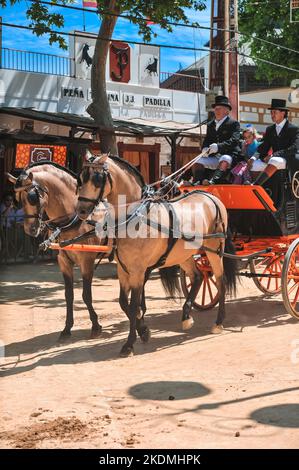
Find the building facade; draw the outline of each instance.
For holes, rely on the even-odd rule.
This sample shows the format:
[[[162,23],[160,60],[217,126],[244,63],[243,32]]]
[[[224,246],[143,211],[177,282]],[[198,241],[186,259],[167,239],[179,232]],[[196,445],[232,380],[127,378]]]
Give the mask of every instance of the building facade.
[[[51,140],[66,146],[68,152],[74,153],[74,143],[85,145],[92,137],[92,133],[85,129],[81,139],[73,132],[73,141],[69,141],[71,130],[70,126],[64,126],[52,118],[48,121],[33,118],[31,111],[50,114],[54,116],[74,116],[88,118],[86,110],[91,101],[91,67],[95,44],[96,36],[76,31],[70,39],[69,58],[23,51],[2,49],[2,68],[0,72],[0,129],[2,144],[10,147],[2,150],[2,154],[9,153],[9,164],[2,164],[1,168],[7,170],[16,165],[17,145],[24,143],[32,143],[31,153],[40,135],[43,145],[51,144]],[[142,124],[179,134],[182,130],[194,127],[206,118],[205,105],[205,95],[193,91],[181,91],[161,87],[160,54],[159,48],[154,46],[132,45],[122,42],[111,42],[106,67],[106,86],[112,117],[130,127]],[[146,180],[158,179],[169,164],[173,149],[165,137],[157,137],[153,131],[148,137],[141,135],[135,137],[123,133],[117,137],[120,155],[127,159],[143,170]],[[198,151],[201,129],[192,135],[183,137],[180,142],[180,146],[189,147],[192,156]],[[8,112],[11,110],[22,110],[21,116]],[[19,139],[14,138],[9,146],[9,136],[18,135]],[[188,154],[185,148],[179,155]],[[23,110],[28,110],[28,118]],[[25,133],[27,138],[22,143]],[[155,160],[153,165],[151,159]],[[76,166],[73,161],[74,170]]]

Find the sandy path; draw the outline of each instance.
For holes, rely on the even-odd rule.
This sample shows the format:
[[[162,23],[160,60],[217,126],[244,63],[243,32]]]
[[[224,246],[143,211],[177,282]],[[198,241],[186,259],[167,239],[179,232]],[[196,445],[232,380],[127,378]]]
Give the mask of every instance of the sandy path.
[[[58,344],[57,339],[65,319],[63,285],[56,265],[51,263],[31,266],[8,267],[2,271],[0,340],[5,344],[5,356],[1,362],[1,422],[0,447],[131,448],[152,448],[299,447],[299,352],[294,351],[294,341],[299,341],[299,322],[286,315],[279,295],[271,299],[263,297],[250,280],[245,280],[238,291],[238,298],[228,302],[226,328],[221,337],[208,334],[216,315],[216,309],[201,314],[194,312],[195,325],[189,333],[182,333],[180,324],[181,304],[166,300],[159,280],[153,279],[147,286],[148,322],[152,331],[151,341],[147,346],[137,341],[134,357],[125,359],[118,356],[129,325],[117,302],[118,282],[115,277],[115,266],[102,265],[96,273],[94,285],[94,303],[104,328],[101,338],[89,340],[89,318],[81,298],[81,282],[77,280],[75,292],[75,324],[72,340],[64,344]],[[290,361],[292,352],[298,363]]]

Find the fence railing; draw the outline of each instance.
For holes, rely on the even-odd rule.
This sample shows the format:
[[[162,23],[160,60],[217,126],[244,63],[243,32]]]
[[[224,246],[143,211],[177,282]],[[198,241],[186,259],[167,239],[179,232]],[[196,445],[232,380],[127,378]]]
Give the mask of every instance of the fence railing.
[[[74,59],[69,57],[51,54],[20,50],[8,48],[2,48],[1,53],[0,68],[31,72],[65,76],[74,76]],[[162,72],[160,74],[160,87],[176,90],[191,92],[198,92],[203,93],[208,84],[207,79],[201,76],[191,75],[180,73]]]
[[[1,68],[23,71],[30,72],[34,72],[55,75],[72,76],[73,64],[73,59],[68,57],[44,53],[18,50],[6,48],[1,48],[1,60],[0,64]]]
[[[47,237],[47,233],[42,234],[35,238],[28,236],[24,230],[23,221],[20,221],[20,216],[16,215],[15,216],[9,215],[11,216],[0,216],[0,264],[13,264],[19,262],[26,262],[30,263],[35,262],[40,259],[55,259],[57,253],[56,253],[49,249],[46,253],[39,251],[39,244]],[[22,216],[23,220],[26,216]]]

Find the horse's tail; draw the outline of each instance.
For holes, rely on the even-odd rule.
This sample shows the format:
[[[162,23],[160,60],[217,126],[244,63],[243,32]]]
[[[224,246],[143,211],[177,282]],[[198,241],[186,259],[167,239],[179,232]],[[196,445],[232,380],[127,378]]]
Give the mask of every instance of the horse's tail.
[[[236,285],[238,277],[237,272],[238,274],[238,264],[236,259],[232,259],[230,258],[224,257],[223,263],[224,267],[224,280],[227,293],[231,295],[236,295]],[[234,245],[232,241],[231,234],[229,228],[227,232],[227,237],[225,243],[225,247],[224,252],[230,254],[235,254],[235,249]]]
[[[165,291],[170,297],[174,299],[175,297],[181,293],[181,289],[179,281],[178,272],[178,265],[159,269],[160,276],[163,287]]]

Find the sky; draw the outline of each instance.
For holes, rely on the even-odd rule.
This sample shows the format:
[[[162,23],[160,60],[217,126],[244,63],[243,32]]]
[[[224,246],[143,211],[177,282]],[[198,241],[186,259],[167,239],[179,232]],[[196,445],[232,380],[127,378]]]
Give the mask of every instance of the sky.
[[[3,26],[2,39],[2,47],[12,49],[23,50],[68,56],[68,52],[61,49],[56,44],[50,46],[46,35],[38,38],[29,31],[24,31]],[[165,45],[178,45],[186,47],[201,47],[209,40],[209,31],[183,27],[175,27],[173,33],[169,33],[154,25],[150,27],[157,33],[157,37],[152,39],[152,43],[157,43]],[[191,64],[206,54],[205,52],[184,50],[161,48],[161,71],[168,72],[175,72]],[[31,3],[30,1],[23,0],[12,6],[8,6],[5,8],[0,7],[0,14],[3,22],[21,25],[28,25],[29,21],[26,17],[26,11]],[[62,30],[68,32],[74,30],[83,31],[83,12],[61,8],[57,7],[50,7],[52,12],[57,12],[65,14],[65,24]],[[132,24],[127,19],[119,18],[117,22],[113,36],[114,39],[144,41],[138,34],[138,27]],[[196,21],[204,26],[209,26],[210,22],[210,0],[207,0],[207,9],[201,13],[191,9],[186,9],[186,14],[190,21]],[[99,20],[96,14],[85,12],[85,18],[86,32],[97,33],[99,28]],[[82,0],[76,0],[75,6],[82,7]]]

